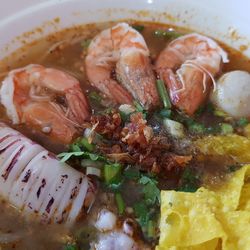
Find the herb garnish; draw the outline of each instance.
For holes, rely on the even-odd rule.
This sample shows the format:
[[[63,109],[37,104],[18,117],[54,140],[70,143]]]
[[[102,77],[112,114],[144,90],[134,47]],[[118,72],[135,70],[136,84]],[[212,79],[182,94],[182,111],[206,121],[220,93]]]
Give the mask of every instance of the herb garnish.
[[[100,104],[102,100],[102,96],[95,91],[91,91],[88,96],[89,96],[89,98],[95,102],[98,102],[96,103]]]
[[[249,124],[249,120],[246,118],[241,118],[236,122],[237,126],[242,127],[244,127]]]
[[[89,46],[92,40],[90,39],[85,39],[87,40],[83,40],[81,43],[82,48],[83,46],[83,49],[87,49]]]
[[[78,250],[79,248],[75,245],[77,244],[68,244],[64,246],[63,250]]]
[[[174,30],[173,29],[163,30],[157,29],[159,30],[155,30],[154,33],[155,36],[161,38],[171,39],[175,39],[183,35],[181,34],[178,32],[177,32]]]
[[[162,80],[158,80],[156,81],[157,85],[157,89],[160,97],[162,101],[163,105],[165,109],[171,109],[171,104],[170,99],[167,92],[164,82]]]
[[[198,175],[194,173],[194,171],[189,168],[186,168],[183,173],[181,179],[181,185],[178,189],[178,191],[187,192],[195,192],[199,187],[199,177]]]
[[[140,103],[136,101],[133,102],[133,103],[135,107],[137,113],[138,112],[139,112],[143,114],[143,118],[146,119],[147,115],[147,111],[145,110],[144,109]]]
[[[84,158],[91,159],[92,161],[96,161],[98,160],[102,161],[106,161],[108,160],[104,157],[100,155],[84,151],[79,151],[81,152],[64,152],[57,155],[58,158],[61,158],[60,162],[65,162],[69,160],[70,158],[74,156],[76,157],[80,157],[80,156]]]
[[[145,26],[141,25],[132,25],[133,28],[140,32],[142,32],[144,30]]]
[[[160,191],[158,187],[157,188],[158,181],[153,175],[140,173],[139,169],[129,167],[124,170],[123,175],[125,179],[132,180],[138,184],[141,189],[142,194],[143,198],[139,201],[134,203],[133,207],[136,219],[141,227],[145,237],[150,240],[154,239],[155,235],[156,228],[158,220],[157,214],[159,213],[160,199]]]

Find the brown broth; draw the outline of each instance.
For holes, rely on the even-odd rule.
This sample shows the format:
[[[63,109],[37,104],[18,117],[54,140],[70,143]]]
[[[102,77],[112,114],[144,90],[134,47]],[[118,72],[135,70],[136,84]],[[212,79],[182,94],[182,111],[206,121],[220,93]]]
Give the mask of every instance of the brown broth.
[[[81,44],[82,41],[93,38],[99,31],[114,24],[115,23],[102,23],[75,27],[54,33],[20,49],[0,62],[0,80],[2,80],[8,71],[12,69],[24,66],[31,63],[36,64],[42,64],[49,67],[54,67],[70,73],[80,80],[82,88],[85,93],[89,92],[93,88],[88,85],[84,70],[84,58],[85,54],[84,49]],[[72,230],[68,230],[62,225],[42,225],[34,220],[28,220],[21,215],[16,209],[11,207],[5,203],[0,203],[0,210],[1,214],[0,223],[0,246],[4,249],[54,249],[52,250],[61,249],[66,242],[71,241],[72,232],[76,232],[80,228],[88,227],[88,220],[95,218],[98,207],[106,203],[101,204],[99,200],[94,206],[91,213],[88,217],[87,223],[84,219],[78,222]],[[189,30],[164,24],[152,23],[144,23],[129,21],[129,23],[140,25],[144,25],[145,27],[142,33],[151,52],[152,60],[155,60],[160,51],[164,48],[169,41],[164,38],[156,38],[153,32],[157,29],[164,29],[173,28],[177,31],[184,34],[192,31]],[[229,54],[230,63],[224,65],[223,72],[231,71],[236,69],[245,70],[250,72],[250,60],[237,51],[232,49],[222,43],[221,45]],[[23,125],[13,127],[15,128],[55,153],[61,152],[66,149],[63,145],[59,145],[52,142],[45,135],[32,131]],[[18,235],[19,239],[11,243],[1,244],[1,234]],[[4,109],[0,106],[0,120],[6,122],[11,125],[6,116]],[[212,176],[215,175],[211,167],[208,174]],[[176,184],[165,184],[166,189]],[[211,159],[211,166],[213,166],[214,159]],[[101,191],[98,197],[103,195]],[[218,178],[213,182],[217,183]]]

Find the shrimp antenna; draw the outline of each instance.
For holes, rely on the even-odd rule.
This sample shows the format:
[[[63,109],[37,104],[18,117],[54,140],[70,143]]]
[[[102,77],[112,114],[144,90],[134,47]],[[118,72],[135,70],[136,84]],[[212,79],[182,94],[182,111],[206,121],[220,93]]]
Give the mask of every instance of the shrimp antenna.
[[[175,91],[175,95],[176,94],[185,90],[186,88],[184,79],[180,71],[181,71],[181,68],[177,70],[176,73],[182,85],[182,88],[179,89]]]
[[[187,60],[184,64],[184,65],[192,67],[198,69],[205,74],[207,74],[210,78],[212,80],[213,86],[213,91],[215,92],[217,88],[217,86],[214,78],[212,74],[206,69],[202,66],[201,65],[197,65],[197,64],[190,60]],[[206,91],[206,85],[204,81],[204,78],[203,80],[203,84],[204,92]]]
[[[58,113],[60,116],[62,118],[76,127],[80,128],[84,128],[83,127],[75,122],[68,118],[67,117],[68,113],[69,115],[68,109],[65,113],[65,116],[61,114],[61,110],[62,111],[58,105],[52,102],[51,101],[52,106],[58,111]]]

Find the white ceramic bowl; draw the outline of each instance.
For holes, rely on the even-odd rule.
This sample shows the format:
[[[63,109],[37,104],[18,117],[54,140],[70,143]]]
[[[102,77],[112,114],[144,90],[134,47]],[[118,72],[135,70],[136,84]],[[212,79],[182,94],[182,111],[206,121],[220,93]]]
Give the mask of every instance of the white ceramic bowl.
[[[245,48],[244,53],[250,57],[250,31],[249,27],[250,19],[249,11],[250,7],[250,1],[246,0],[201,0],[102,0],[18,0],[8,0],[1,5],[0,12],[0,59],[4,57],[22,45],[23,42],[30,42],[56,30],[78,24],[114,20],[128,18],[151,21],[156,21],[180,25],[191,28],[211,36],[225,42],[236,49]],[[43,27],[42,33],[35,28]]]

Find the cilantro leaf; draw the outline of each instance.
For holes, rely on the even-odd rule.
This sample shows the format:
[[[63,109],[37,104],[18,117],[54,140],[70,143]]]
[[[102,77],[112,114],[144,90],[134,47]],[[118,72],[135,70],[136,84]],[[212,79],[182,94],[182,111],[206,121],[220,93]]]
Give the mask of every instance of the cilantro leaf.
[[[196,175],[191,169],[187,168],[186,168],[183,173],[181,180],[181,185],[178,189],[178,191],[187,192],[194,192],[198,189],[199,185],[199,176]]]
[[[139,224],[143,227],[147,225],[149,218],[149,213],[147,205],[143,202],[139,202],[141,203],[136,203],[133,207],[135,215],[138,219]]]
[[[246,118],[241,118],[235,123],[240,127],[244,127],[249,124],[249,120]]]
[[[64,152],[57,155],[58,158],[61,158],[60,162],[65,162],[71,158],[71,157],[76,156],[74,157],[79,157],[81,156],[85,158],[90,159],[93,161],[99,160],[102,161],[106,161],[108,160],[104,157],[100,155],[96,154],[83,151],[79,151],[81,152]]]
[[[98,103],[100,103],[102,100],[102,96],[95,91],[91,91],[89,94],[89,97],[94,101]]]
[[[144,185],[152,181],[151,180],[150,178],[146,176],[142,176],[139,180],[139,183]]]
[[[160,191],[157,185],[158,182],[154,179],[144,175],[139,179],[139,183],[143,185],[143,192],[145,200],[148,205],[153,205],[156,203],[160,202]]]
[[[68,244],[64,246],[63,250],[78,250],[78,247],[74,244]]]
[[[81,156],[85,153],[83,152],[65,152],[58,154],[57,157],[62,159],[59,161],[64,162],[65,162],[71,158],[73,156]]]
[[[147,175],[141,175],[143,176],[139,179],[139,183],[144,185],[148,183],[152,183],[157,184],[157,181],[149,176]]]
[[[103,159],[104,161],[105,158],[96,154],[92,153],[89,153],[88,155],[89,157],[92,161],[101,160]]]
[[[70,151],[75,152],[81,152],[82,151],[79,145],[75,143],[74,143],[70,145]]]
[[[123,174],[125,178],[129,179],[130,180],[138,180],[140,177],[140,173],[138,169],[126,168],[128,169],[125,169]]]
[[[149,183],[148,183],[144,186],[143,191],[145,199],[147,204],[151,205],[155,205],[153,204],[160,202],[160,191],[156,185],[155,183],[151,182]]]

